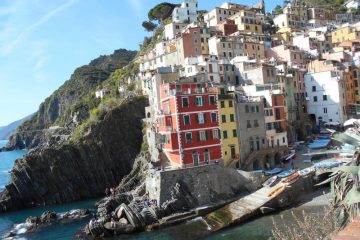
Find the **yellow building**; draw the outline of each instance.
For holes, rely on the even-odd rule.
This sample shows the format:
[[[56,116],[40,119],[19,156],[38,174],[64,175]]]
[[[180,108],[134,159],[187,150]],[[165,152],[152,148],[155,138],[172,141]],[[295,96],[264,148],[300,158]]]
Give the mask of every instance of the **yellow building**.
[[[360,39],[360,27],[351,26],[347,26],[334,30],[332,33],[332,43],[334,44],[339,43],[345,41],[349,41],[357,39]]]
[[[235,21],[235,23],[238,27],[238,30],[241,31],[258,33],[262,33],[263,32],[261,22],[257,19],[256,14],[256,12],[249,9],[242,9],[236,14],[230,17],[230,19]]]
[[[276,33],[276,37],[280,40],[282,40],[286,42],[287,43],[292,43],[292,37],[293,39],[292,34],[293,30],[292,29],[288,27],[283,27],[285,28],[280,28]]]
[[[226,93],[223,87],[219,87],[218,96],[219,101],[218,105],[219,111],[219,117],[221,133],[222,147],[222,151],[224,162],[224,166],[236,166],[235,162],[240,160],[240,154],[239,133],[237,127],[237,120],[236,113],[235,98],[234,94]]]

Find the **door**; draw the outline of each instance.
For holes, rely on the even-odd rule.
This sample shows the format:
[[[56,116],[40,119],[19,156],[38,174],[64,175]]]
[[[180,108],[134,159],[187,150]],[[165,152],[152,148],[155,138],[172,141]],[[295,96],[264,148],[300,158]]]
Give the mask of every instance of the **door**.
[[[193,158],[193,162],[194,166],[198,166],[199,164],[199,156],[198,152],[193,152],[192,156]]]
[[[207,150],[205,150],[204,155],[204,162],[207,164],[211,163],[210,162],[210,152]]]
[[[231,147],[231,155],[232,159],[235,159],[236,155],[235,146],[231,146],[230,149]]]

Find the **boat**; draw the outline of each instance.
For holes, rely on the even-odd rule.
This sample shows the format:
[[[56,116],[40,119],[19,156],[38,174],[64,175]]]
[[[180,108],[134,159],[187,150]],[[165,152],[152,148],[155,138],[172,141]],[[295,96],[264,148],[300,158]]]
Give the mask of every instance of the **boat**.
[[[341,165],[343,163],[340,161],[326,161],[328,162],[323,162],[315,163],[314,165],[315,169],[327,169],[337,167]]]
[[[289,176],[293,174],[294,172],[295,174],[295,170],[291,169],[284,171],[276,175],[280,178],[284,178]]]
[[[283,168],[282,167],[279,167],[275,168],[271,170],[264,171],[265,175],[274,175],[279,173],[283,171]]]
[[[313,167],[308,167],[310,168],[306,168],[299,171],[297,172],[301,175],[299,176],[305,176],[309,174],[315,170]]]
[[[255,170],[253,171],[251,172],[253,173],[257,173],[255,174],[262,173],[260,174],[264,173],[264,170]]]
[[[276,176],[274,176],[265,181],[262,185],[264,187],[271,187],[273,186],[277,183],[279,178]]]
[[[284,185],[278,185],[280,186],[276,186],[272,191],[271,190],[267,196],[272,198],[277,196],[283,192],[286,188],[286,186]]]
[[[327,148],[327,147],[330,143],[331,140],[329,139],[320,139],[316,140],[312,143],[308,145],[308,148],[311,149],[318,149]]]
[[[295,182],[300,178],[300,174],[297,172],[294,173],[287,177],[282,179],[281,182],[286,184],[289,185]]]

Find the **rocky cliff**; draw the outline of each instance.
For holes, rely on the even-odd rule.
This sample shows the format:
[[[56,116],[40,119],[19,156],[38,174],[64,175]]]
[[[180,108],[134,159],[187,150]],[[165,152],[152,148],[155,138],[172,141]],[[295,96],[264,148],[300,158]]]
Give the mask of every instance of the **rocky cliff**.
[[[118,49],[113,54],[106,56],[101,56],[96,59],[91,61],[88,65],[83,66],[75,70],[70,79],[67,81],[41,104],[37,112],[27,121],[17,128],[19,134],[15,134],[10,137],[6,150],[20,149],[25,147],[30,148],[34,148],[41,145],[49,139],[43,130],[55,125],[63,127],[67,130],[67,134],[71,133],[74,126],[73,118],[75,114],[74,108],[82,98],[92,92],[94,93],[97,86],[109,78],[110,74],[116,70],[125,66],[134,58],[137,52],[123,49]],[[87,114],[89,109],[81,109],[83,113]],[[88,116],[84,116],[86,119]]]
[[[144,107],[148,105],[148,100],[142,97],[138,97],[124,103],[108,112],[102,120],[93,123],[83,130],[82,136],[76,140],[68,141],[59,145],[33,149],[22,159],[17,161],[11,173],[11,182],[0,195],[0,212],[15,210],[38,205],[63,203],[95,197],[102,196],[106,187],[116,186],[126,174],[130,173],[134,159],[140,150],[142,139],[142,124],[141,120],[144,116]],[[32,118],[40,120],[39,116],[49,116],[38,113],[37,117]],[[45,123],[50,121],[43,119]]]

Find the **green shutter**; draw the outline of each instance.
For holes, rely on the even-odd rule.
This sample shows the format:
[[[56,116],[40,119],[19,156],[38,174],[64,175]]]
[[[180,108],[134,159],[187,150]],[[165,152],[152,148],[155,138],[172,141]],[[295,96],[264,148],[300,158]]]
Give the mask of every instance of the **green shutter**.
[[[197,141],[200,141],[200,132],[195,133],[197,134]]]
[[[205,131],[205,139],[208,140],[209,140],[208,131]]]
[[[213,134],[213,130],[210,130],[210,139],[213,140],[214,138]]]
[[[196,123],[199,123],[199,116],[200,115],[196,114]]]
[[[197,106],[198,106],[198,100],[196,96],[194,100],[194,105]]]
[[[203,116],[204,120],[204,123],[206,123],[206,114],[205,112]]]
[[[207,105],[205,103],[205,97],[203,96],[202,98],[203,106]]]

